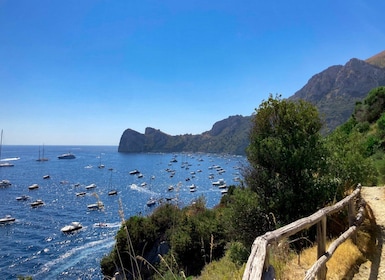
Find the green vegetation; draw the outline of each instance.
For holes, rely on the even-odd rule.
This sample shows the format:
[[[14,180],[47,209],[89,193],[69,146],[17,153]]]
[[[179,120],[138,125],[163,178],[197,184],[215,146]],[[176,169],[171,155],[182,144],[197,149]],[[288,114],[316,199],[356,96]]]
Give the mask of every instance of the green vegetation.
[[[110,254],[102,259],[101,264],[103,274],[111,276],[117,271],[134,279],[188,279],[187,276],[197,276],[201,274],[200,279],[209,279],[213,275],[221,275],[221,279],[240,279],[242,267],[247,260],[252,242],[259,235],[314,212],[320,208],[339,200],[359,182],[365,185],[385,182],[384,138],[385,134],[385,86],[372,90],[364,101],[357,104],[353,116],[343,125],[324,138],[321,134],[322,122],[317,110],[312,104],[302,101],[294,102],[271,96],[259,106],[252,118],[252,125],[247,155],[250,166],[244,173],[245,185],[231,186],[217,207],[213,209],[206,209],[204,198],[200,198],[188,207],[181,209],[171,204],[163,204],[149,217],[132,217],[126,220],[116,236],[116,245]],[[312,240],[312,232],[308,232],[306,239]],[[343,222],[344,214],[338,217]]]

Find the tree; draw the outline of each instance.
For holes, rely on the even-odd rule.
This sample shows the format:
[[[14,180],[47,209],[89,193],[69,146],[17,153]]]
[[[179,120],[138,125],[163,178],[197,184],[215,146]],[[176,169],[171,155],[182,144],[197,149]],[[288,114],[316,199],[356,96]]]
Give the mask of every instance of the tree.
[[[245,177],[248,186],[258,194],[260,204],[265,213],[272,213],[278,223],[285,224],[299,218],[312,213],[318,208],[323,206],[330,198],[330,193],[334,193],[321,179],[326,170],[326,151],[320,131],[323,124],[315,107],[309,103],[301,100],[297,102],[282,99],[278,94],[275,99],[271,94],[269,99],[261,103],[253,116],[252,127],[250,134],[250,143],[247,150],[247,156],[250,164],[250,168]]]

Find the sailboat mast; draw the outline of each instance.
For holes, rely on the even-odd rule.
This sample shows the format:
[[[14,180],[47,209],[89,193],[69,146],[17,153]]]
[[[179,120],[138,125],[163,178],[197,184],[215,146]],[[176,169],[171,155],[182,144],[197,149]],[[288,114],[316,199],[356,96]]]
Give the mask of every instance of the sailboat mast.
[[[3,132],[3,128],[1,131],[0,147],[0,159],[1,161],[1,156],[2,144]]]

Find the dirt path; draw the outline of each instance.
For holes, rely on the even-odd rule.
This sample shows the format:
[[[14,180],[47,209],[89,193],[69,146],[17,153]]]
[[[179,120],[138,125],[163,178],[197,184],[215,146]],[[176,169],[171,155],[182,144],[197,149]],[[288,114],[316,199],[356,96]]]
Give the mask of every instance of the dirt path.
[[[365,263],[361,265],[358,273],[354,275],[353,280],[373,280],[380,279],[385,280],[385,243],[384,245],[385,237],[385,187],[362,187],[362,195],[365,200],[372,210],[376,220],[377,226],[377,237],[376,252],[372,260]]]

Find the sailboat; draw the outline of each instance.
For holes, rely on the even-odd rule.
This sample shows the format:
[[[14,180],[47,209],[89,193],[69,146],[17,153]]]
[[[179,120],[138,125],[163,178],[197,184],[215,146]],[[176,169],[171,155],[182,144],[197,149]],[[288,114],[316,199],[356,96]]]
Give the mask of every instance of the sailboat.
[[[100,152],[99,160],[100,158],[100,162],[98,166],[99,169],[103,169],[105,166],[103,163],[102,165],[102,161],[101,157],[102,159],[102,155]]]
[[[42,152],[42,156],[41,158],[40,151],[40,146],[39,149],[39,156],[37,160],[35,160],[39,162],[48,161],[48,158],[45,158],[44,155],[44,144],[43,146]]]
[[[2,162],[1,155],[2,146],[3,130],[1,130],[0,146],[0,167],[13,167],[14,165],[14,164],[7,162]]]

